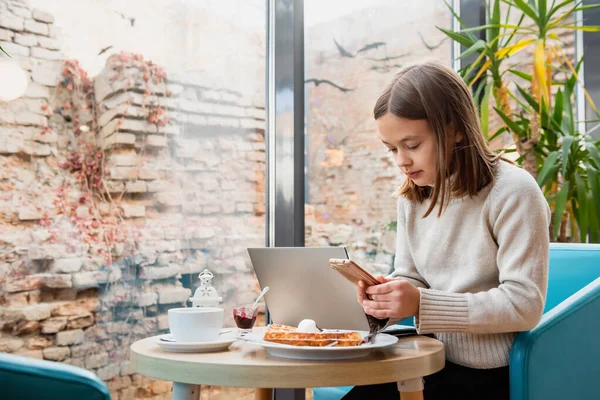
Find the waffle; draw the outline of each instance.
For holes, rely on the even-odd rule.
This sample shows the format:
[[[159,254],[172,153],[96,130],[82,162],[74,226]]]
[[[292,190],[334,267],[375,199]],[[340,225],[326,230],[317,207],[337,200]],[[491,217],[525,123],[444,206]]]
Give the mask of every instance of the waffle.
[[[296,327],[276,324],[272,324],[264,334],[263,340],[271,342],[296,346],[308,346],[321,347],[337,342],[333,347],[358,346],[365,342],[359,332],[350,332],[328,331],[317,333],[312,333],[296,332]]]
[[[297,328],[292,326],[277,324],[272,324],[268,326],[268,331],[276,332],[277,331],[296,331]]]

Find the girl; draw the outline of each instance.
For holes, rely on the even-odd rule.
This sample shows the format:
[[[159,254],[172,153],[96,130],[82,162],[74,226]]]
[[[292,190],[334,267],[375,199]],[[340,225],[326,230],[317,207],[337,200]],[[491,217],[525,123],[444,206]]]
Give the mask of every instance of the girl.
[[[387,278],[379,277],[380,285],[358,288],[358,299],[367,314],[394,322],[413,316],[419,334],[432,334],[446,345],[446,366],[442,371],[425,378],[424,400],[461,398],[490,399],[509,399],[508,353],[516,333],[534,328],[541,317],[545,302],[549,256],[549,233],[550,209],[533,176],[490,151],[484,141],[471,94],[461,78],[453,70],[435,62],[428,62],[405,68],[395,76],[376,102],[374,115],[381,140],[393,155],[398,166],[407,178],[397,192],[397,247],[393,274]],[[397,385],[393,384],[355,387],[344,399],[398,398]]]

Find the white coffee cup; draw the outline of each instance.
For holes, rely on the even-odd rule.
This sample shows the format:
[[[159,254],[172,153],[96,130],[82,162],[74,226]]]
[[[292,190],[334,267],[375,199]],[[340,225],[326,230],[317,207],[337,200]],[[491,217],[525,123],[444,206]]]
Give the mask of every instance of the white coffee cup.
[[[170,331],[174,338],[178,342],[206,342],[216,340],[219,336],[223,327],[224,315],[224,309],[215,307],[194,307],[190,308],[176,308],[168,310],[168,322]]]

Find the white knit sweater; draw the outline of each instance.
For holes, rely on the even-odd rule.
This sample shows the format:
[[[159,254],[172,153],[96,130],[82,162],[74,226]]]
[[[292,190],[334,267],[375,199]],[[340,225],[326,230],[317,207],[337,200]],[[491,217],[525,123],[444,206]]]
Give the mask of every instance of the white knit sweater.
[[[414,321],[419,333],[432,333],[445,344],[447,360],[465,366],[476,368],[494,368],[508,365],[510,347],[516,332],[532,329],[539,321],[545,304],[549,255],[549,233],[550,209],[539,187],[530,174],[516,166],[500,161],[497,166],[495,183],[484,188],[474,197],[453,198],[441,217],[437,217],[438,207],[426,218],[422,218],[430,202],[412,203],[401,196],[398,201],[398,218],[397,247],[393,276],[406,278],[419,287],[421,296],[419,313]]]

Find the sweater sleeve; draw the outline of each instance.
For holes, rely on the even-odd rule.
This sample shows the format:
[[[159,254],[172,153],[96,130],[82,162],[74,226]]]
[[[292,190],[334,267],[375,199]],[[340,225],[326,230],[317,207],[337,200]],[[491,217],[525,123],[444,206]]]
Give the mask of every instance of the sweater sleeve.
[[[476,293],[452,293],[420,288],[420,310],[415,322],[419,333],[455,332],[476,333],[491,333],[514,332],[529,330],[536,326],[542,315],[546,297],[549,256],[549,234],[550,210],[547,202],[534,179],[526,171],[519,170],[515,178],[496,183],[490,193],[488,204],[490,227],[498,245],[496,259],[499,275],[499,286],[489,290]]]
[[[392,273],[388,278],[404,278],[408,280],[417,287],[429,287],[425,279],[418,272],[409,249],[407,238],[406,216],[405,203],[407,201],[399,196],[397,206],[397,227],[396,248],[394,265],[394,269]]]

